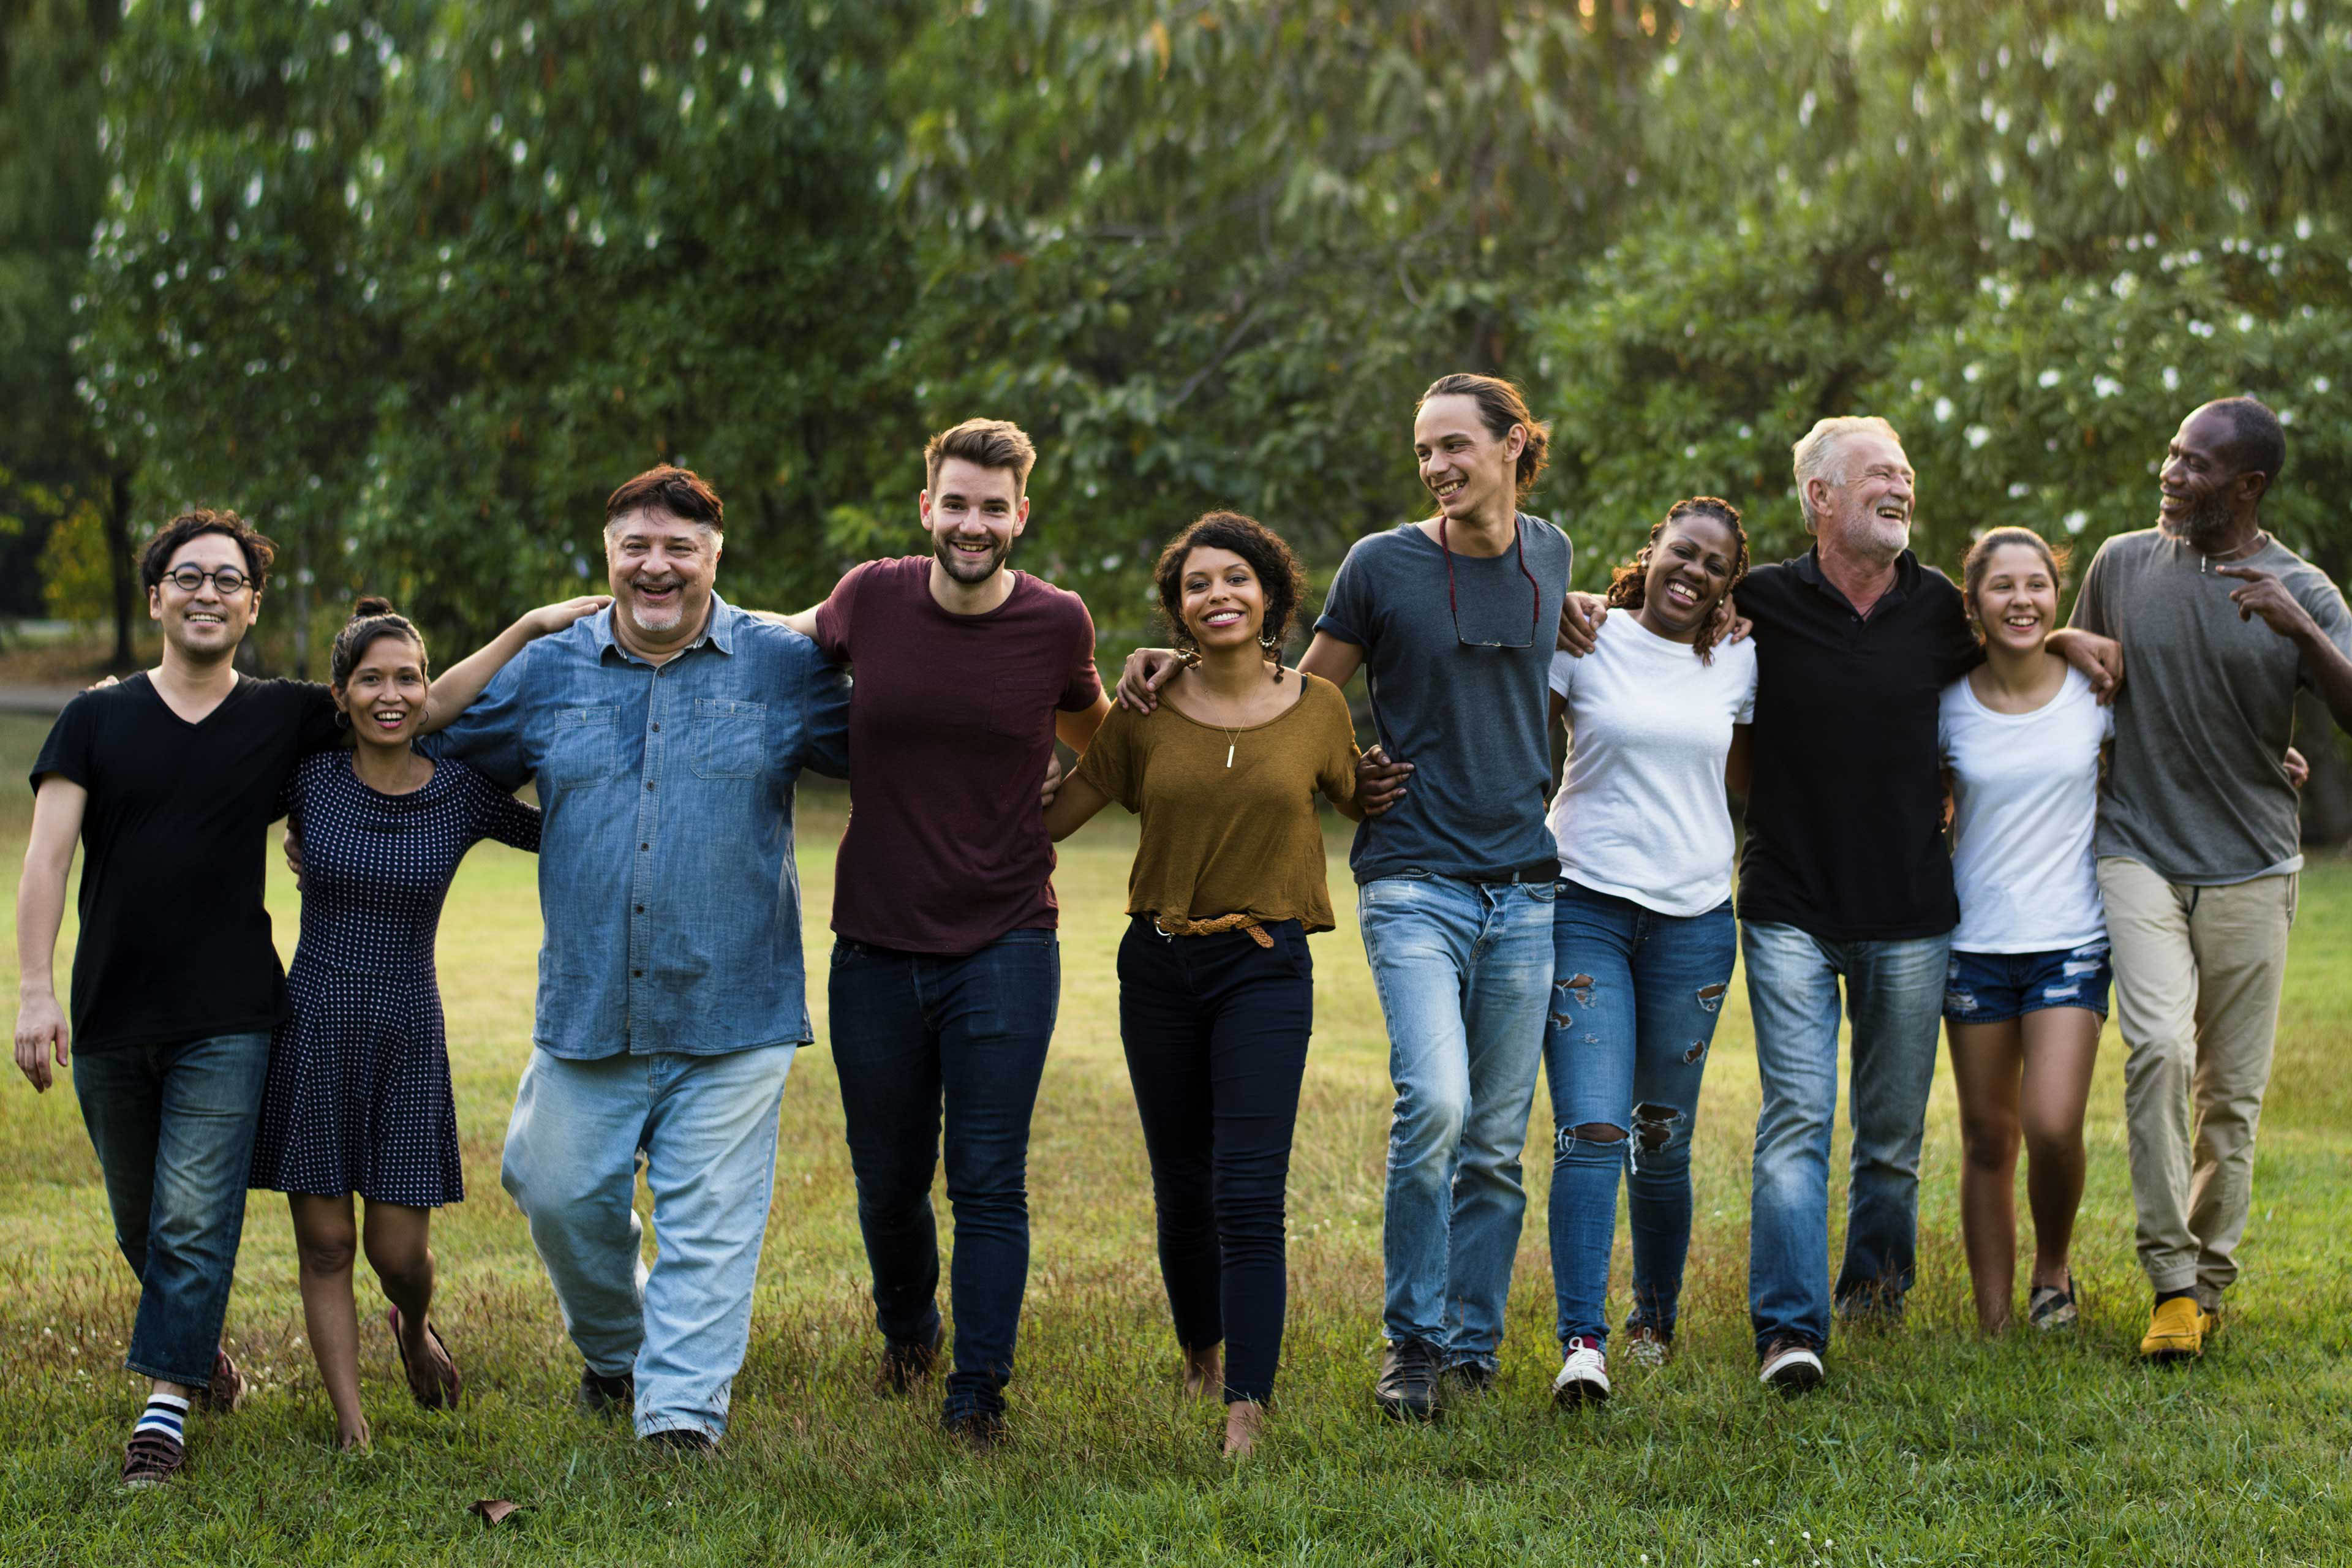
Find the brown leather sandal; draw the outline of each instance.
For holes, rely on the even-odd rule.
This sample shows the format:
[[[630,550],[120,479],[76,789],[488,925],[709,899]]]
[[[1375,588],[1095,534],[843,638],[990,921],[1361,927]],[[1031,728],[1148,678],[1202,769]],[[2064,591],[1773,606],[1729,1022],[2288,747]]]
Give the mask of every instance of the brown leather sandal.
[[[399,1312],[396,1306],[387,1307],[386,1321],[410,1390],[419,1406],[427,1410],[453,1409],[459,1404],[463,1388],[463,1378],[436,1327],[427,1321],[425,1331],[442,1355],[446,1374],[436,1377],[431,1385],[421,1385],[408,1357],[401,1331]]]

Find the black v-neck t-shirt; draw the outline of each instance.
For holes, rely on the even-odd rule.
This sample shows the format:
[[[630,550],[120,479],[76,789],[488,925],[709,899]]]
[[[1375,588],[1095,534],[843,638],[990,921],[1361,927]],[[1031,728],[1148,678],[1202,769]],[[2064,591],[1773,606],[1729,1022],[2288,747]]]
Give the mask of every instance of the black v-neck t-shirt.
[[[52,773],[81,785],[89,794],[81,828],[84,855],[70,999],[75,1049],[96,1052],[272,1029],[285,1009],[285,984],[264,900],[268,828],[284,811],[285,784],[300,756],[338,743],[335,710],[326,686],[244,678],[204,720],[191,724],[171,710],[143,671],[117,685],[80,694],[59,715],[31,773],[32,787]]]
[[[1815,552],[1754,569],[1738,588],[1738,608],[1753,621],[1759,671],[1752,734],[1752,777],[1739,868],[1738,913],[1743,920],[1790,924],[1824,941],[1898,941],[1935,936],[1956,928],[1959,913],[1942,826],[1943,792],[1937,724],[1941,691],[1982,658],[1956,585],[1907,550],[1898,558],[1895,581],[1864,617],[1822,572]]]

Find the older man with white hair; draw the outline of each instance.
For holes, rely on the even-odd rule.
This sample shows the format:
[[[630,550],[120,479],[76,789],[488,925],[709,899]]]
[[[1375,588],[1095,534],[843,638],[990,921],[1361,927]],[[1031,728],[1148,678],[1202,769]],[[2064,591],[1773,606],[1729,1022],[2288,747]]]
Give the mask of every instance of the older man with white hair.
[[[1958,901],[1941,829],[1943,795],[1937,740],[1938,693],[1981,658],[1958,588],[1909,549],[1916,478],[1895,431],[1884,418],[1822,418],[1794,447],[1794,477],[1813,548],[1801,556],[1755,569],[1739,587],[1739,611],[1753,621],[1759,670],[1738,910],[1763,1094],[1753,1154],[1750,1305],[1762,1381],[1788,1394],[1820,1383],[1832,1307],[1847,1318],[1896,1319],[1915,1272],[1918,1155],[1937,1048],[1939,1012]],[[1837,1099],[1841,980],[1852,1034],[1852,1152],[1845,1247],[1833,1292],[1827,1270],[1829,1163]],[[2105,641],[2073,633],[2050,642],[2106,689]]]

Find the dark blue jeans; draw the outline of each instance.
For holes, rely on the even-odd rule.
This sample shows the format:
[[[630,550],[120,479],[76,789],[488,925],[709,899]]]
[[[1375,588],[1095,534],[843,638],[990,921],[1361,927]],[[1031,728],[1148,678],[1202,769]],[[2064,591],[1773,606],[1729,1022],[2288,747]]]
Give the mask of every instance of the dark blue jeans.
[[[956,1330],[947,1394],[949,1415],[1002,1409],[1002,1389],[1011,1377],[1029,1254],[1025,1172],[1031,1119],[1058,1005],[1058,943],[1053,930],[1016,930],[971,955],[929,955],[887,950],[838,938],[829,978],[830,1026],[879,1329],[889,1340],[928,1344],[940,1331],[938,1238],[929,1190],[940,1159],[943,1107],[946,1185],[956,1227],[950,1289]]]
[[[1285,1228],[1286,1177],[1313,1009],[1312,963],[1303,927],[1296,921],[1263,928],[1273,946],[1262,948],[1246,931],[1172,938],[1160,935],[1147,914],[1135,916],[1118,953],[1121,1035],[1152,1171],[1160,1258],[1178,1340],[1188,1350],[1225,1343],[1223,1398],[1228,1402],[1269,1399],[1279,1358],[1286,1301]]]
[[[1546,1064],[1556,1125],[1549,1224],[1559,1339],[1607,1340],[1605,1304],[1621,1171],[1627,1191],[1633,1248],[1633,1310],[1627,1327],[1646,1326],[1669,1340],[1674,1332],[1692,1220],[1690,1149],[1706,1060],[1736,962],[1736,930],[1730,902],[1698,916],[1677,919],[1563,879],[1554,907],[1556,975],[1546,1038]]]
[[[225,1319],[242,1230],[250,1159],[268,1063],[271,1036],[264,1031],[74,1055],[72,1071],[77,1098],[103,1174],[119,1247],[142,1286],[124,1365],[143,1375],[200,1389],[209,1384]]]

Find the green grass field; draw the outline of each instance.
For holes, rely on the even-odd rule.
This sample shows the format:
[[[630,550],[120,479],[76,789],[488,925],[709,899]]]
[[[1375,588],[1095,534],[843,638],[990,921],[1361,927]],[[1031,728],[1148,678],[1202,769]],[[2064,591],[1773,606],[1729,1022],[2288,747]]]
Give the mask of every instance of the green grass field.
[[[824,1022],[822,977],[840,798],[804,799],[800,837],[819,1042],[794,1066],[750,1358],[735,1387],[733,1429],[715,1463],[664,1461],[570,1407],[578,1366],[519,1215],[497,1184],[499,1141],[528,1045],[539,921],[530,858],[484,845],[461,873],[444,923],[441,959],[471,1198],[437,1223],[441,1321],[469,1387],[462,1412],[430,1417],[409,1405],[365,1268],[360,1272],[373,1454],[343,1458],[305,1344],[284,1207],[258,1194],[249,1213],[228,1339],[259,1386],[243,1413],[197,1427],[193,1476],[162,1493],[121,1494],[114,1479],[140,1387],[118,1364],[134,1300],[70,1090],[0,1092],[0,1563],[1823,1563],[2350,1562],[2352,1248],[2352,865],[2307,872],[2241,1284],[2220,1346],[2192,1368],[2149,1370],[2132,1357],[2147,1304],[2133,1259],[2118,1047],[2111,1030],[2092,1110],[2092,1168],[2076,1253],[2087,1321],[2074,1339],[1975,1338],[1956,1222],[1958,1147],[1948,1076],[1939,1077],[1924,1168],[1922,1279],[1905,1329],[1838,1339],[1824,1391],[1790,1405],[1755,1384],[1745,1312],[1747,1157],[1758,1093],[1742,986],[1722,1021],[1697,1136],[1698,1215],[1678,1360],[1657,1373],[1620,1367],[1618,1398],[1599,1412],[1556,1415],[1540,1131],[1499,1390],[1427,1429],[1399,1429],[1374,1414],[1387,1049],[1352,921],[1318,941],[1318,1016],[1291,1184],[1292,1311],[1280,1395],[1259,1455],[1238,1468],[1216,1458],[1221,1411],[1181,1401],[1153,1248],[1149,1176],[1116,1038],[1114,954],[1132,828],[1105,818],[1065,847],[1064,997],[1031,1151],[1034,1260],[1009,1448],[977,1458],[937,1436],[931,1403],[879,1405],[866,1391],[875,1344]],[[21,779],[46,724],[2,719],[0,758]],[[0,804],[0,847],[14,868],[30,814],[21,791]],[[289,954],[298,896],[277,867],[269,895]],[[513,1499],[523,1512],[487,1531],[467,1504]],[[1334,888],[1345,887],[1344,839],[1332,839]]]

